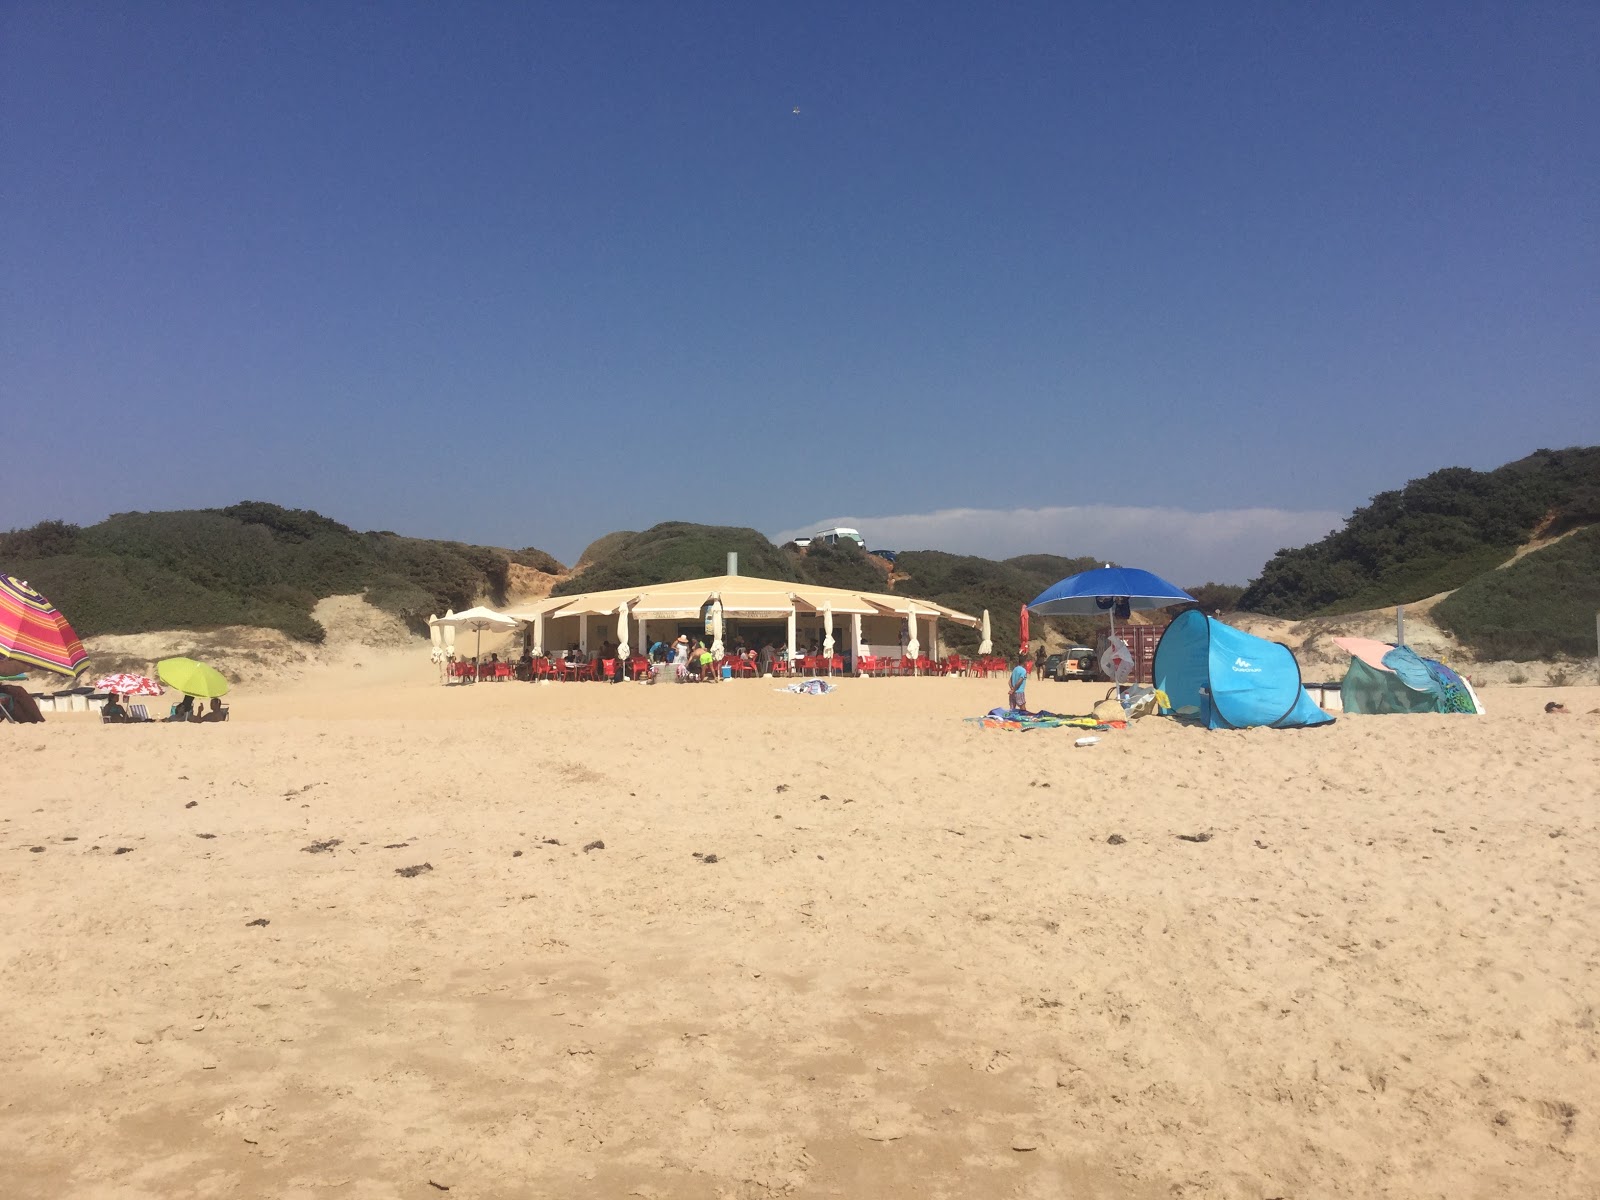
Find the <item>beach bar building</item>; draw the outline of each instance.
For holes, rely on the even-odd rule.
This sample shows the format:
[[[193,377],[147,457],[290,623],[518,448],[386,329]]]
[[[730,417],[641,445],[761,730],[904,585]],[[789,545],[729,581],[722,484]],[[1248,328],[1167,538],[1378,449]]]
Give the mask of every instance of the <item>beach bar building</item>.
[[[559,653],[574,645],[587,652],[605,641],[615,641],[634,653],[644,653],[656,640],[671,643],[681,634],[706,642],[716,655],[741,640],[748,647],[786,647],[791,658],[799,657],[803,647],[816,643],[824,655],[837,655],[853,662],[861,657],[938,655],[940,622],[979,628],[981,619],[922,599],[735,575],[726,575],[550,598],[505,614],[528,625],[532,654]]]

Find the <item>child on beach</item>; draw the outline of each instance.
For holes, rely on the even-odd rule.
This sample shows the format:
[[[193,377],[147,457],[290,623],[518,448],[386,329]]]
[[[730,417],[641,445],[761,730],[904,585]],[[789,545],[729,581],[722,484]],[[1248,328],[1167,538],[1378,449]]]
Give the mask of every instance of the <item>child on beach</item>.
[[[1029,676],[1029,661],[1026,653],[1019,653],[1009,677],[1008,710],[1026,713],[1025,691]]]

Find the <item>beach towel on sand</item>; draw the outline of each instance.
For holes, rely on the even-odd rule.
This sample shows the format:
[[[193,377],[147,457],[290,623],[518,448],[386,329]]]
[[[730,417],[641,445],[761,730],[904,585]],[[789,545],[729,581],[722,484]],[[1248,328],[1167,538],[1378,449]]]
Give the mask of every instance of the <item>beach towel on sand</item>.
[[[1125,727],[1124,721],[1103,722],[1092,716],[1072,716],[1041,711],[1037,712],[1026,712],[996,708],[983,716],[964,718],[964,722],[975,724],[982,728],[1023,732],[1042,729],[1059,728],[1101,730]]]
[[[835,685],[819,679],[812,679],[802,682],[795,682],[774,691],[796,694],[821,695],[830,693],[836,689]]]

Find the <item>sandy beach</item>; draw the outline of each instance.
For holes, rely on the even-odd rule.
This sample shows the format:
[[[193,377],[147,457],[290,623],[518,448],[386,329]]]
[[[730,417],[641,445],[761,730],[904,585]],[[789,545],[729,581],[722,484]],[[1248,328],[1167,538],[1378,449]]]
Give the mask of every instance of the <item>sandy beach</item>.
[[[0,824],[0,1145],[7,1197],[647,1197],[1580,1197],[1600,1194],[1600,716],[1600,688],[1487,690],[1488,717],[1370,717],[1307,731],[1206,732],[1148,719],[1081,751],[1067,732],[999,733],[962,723],[1004,698],[999,680],[846,680],[831,697],[779,695],[768,680],[692,687],[509,684],[443,688],[414,651],[236,696],[228,725],[108,727],[74,715],[0,731],[8,778]],[[1033,703],[1082,710],[1103,688],[1033,683]],[[1543,716],[1552,697],[1578,715]]]

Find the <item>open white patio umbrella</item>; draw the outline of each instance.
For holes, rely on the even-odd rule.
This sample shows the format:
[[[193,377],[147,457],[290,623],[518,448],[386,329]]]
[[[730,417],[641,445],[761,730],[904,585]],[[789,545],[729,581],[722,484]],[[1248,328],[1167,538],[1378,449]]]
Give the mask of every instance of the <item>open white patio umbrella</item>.
[[[989,655],[993,653],[992,637],[989,610],[985,609],[982,613],[981,640],[978,650],[978,655]]]
[[[478,606],[458,614],[451,613],[439,620],[439,625],[445,629],[452,644],[454,632],[458,629],[472,631],[477,635],[475,658],[481,658],[481,635],[485,629],[495,632],[509,633],[519,628],[520,623],[513,618],[486,608]]]

